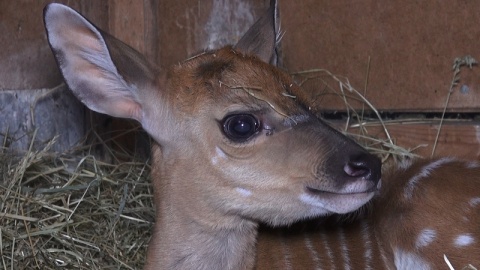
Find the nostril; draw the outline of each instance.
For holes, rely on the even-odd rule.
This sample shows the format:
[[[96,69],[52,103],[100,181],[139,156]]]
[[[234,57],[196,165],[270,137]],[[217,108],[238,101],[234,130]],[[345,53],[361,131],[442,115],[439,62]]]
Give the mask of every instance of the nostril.
[[[348,176],[357,178],[360,177],[366,177],[370,175],[371,171],[366,162],[362,161],[349,161],[346,165],[345,163],[344,170],[345,172]]]
[[[350,156],[350,160],[343,164],[343,170],[349,181],[356,181],[362,179],[362,180],[371,181],[375,184],[378,183],[381,177],[381,162],[379,158],[373,155],[367,154],[361,154],[354,156]]]

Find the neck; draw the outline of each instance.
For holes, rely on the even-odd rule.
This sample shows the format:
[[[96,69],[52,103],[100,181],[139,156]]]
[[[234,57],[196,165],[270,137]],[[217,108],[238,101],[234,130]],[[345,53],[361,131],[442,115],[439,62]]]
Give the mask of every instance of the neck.
[[[257,229],[257,223],[234,216],[228,216],[211,209],[203,202],[197,198],[197,203],[178,201],[173,201],[174,198],[183,198],[176,192],[182,192],[172,187],[168,175],[163,174],[162,168],[152,168],[152,180],[154,184],[155,198],[160,198],[156,202],[156,210],[157,220],[152,238],[149,244],[148,255],[149,260],[144,269],[156,269],[160,265],[165,269],[253,269],[255,260]]]
[[[252,269],[255,258],[255,246],[257,231],[257,227],[255,223],[244,220],[234,226],[224,226],[220,224],[213,226],[186,216],[175,206],[169,204],[168,208],[161,212],[154,231],[154,235],[150,244],[149,251],[149,258],[155,258],[157,262],[149,262],[145,269],[154,268],[159,265],[165,266],[165,269]]]

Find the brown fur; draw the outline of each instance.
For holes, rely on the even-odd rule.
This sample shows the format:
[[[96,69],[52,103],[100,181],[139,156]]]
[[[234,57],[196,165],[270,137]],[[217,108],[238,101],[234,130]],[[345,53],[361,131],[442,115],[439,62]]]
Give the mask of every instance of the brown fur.
[[[419,256],[432,263],[432,269],[447,268],[443,258],[444,253],[456,269],[460,269],[470,263],[477,267],[480,267],[480,205],[473,206],[469,204],[469,199],[480,198],[480,166],[469,167],[469,164],[477,164],[470,161],[454,160],[435,169],[429,176],[421,179],[416,184],[411,197],[406,197],[404,193],[406,181],[422,170],[424,166],[431,164],[433,160],[424,160],[413,163],[407,170],[399,169],[392,173],[378,201],[375,211],[378,233],[389,253],[393,247],[399,247],[405,250],[416,252]],[[415,240],[422,229],[431,229],[437,232],[434,243],[420,249],[415,248]],[[475,242],[471,245],[460,248],[453,246],[455,236],[468,233],[475,237]]]

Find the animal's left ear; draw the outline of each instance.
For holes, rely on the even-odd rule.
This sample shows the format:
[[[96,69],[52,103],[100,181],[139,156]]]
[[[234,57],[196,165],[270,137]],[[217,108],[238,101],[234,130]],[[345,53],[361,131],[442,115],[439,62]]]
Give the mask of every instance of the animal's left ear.
[[[265,62],[269,63],[273,65],[277,65],[278,59],[277,48],[277,44],[279,41],[279,25],[278,4],[276,0],[271,0],[270,7],[264,15],[249,29],[235,46],[236,49],[244,53],[255,55]]]
[[[49,43],[65,80],[70,88],[79,100],[92,110],[118,117],[135,119],[145,124],[142,118],[146,101],[140,97],[144,96],[140,93],[148,85],[152,85],[154,80],[154,71],[140,53],[137,52],[120,41],[102,32],[77,12],[66,6],[52,2],[44,8],[44,21]]]

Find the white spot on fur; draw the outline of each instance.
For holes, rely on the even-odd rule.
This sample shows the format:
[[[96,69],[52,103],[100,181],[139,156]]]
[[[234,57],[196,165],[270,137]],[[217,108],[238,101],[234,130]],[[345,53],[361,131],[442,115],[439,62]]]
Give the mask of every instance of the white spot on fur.
[[[211,159],[211,163],[216,166],[221,159],[226,159],[227,157],[227,155],[219,147],[215,147],[215,153],[213,157]]]
[[[215,150],[216,150],[216,154],[220,157],[226,159],[227,157],[227,156],[223,150],[222,150],[218,147],[216,147]]]
[[[417,238],[416,243],[415,245],[417,249],[428,246],[430,244],[435,240],[437,234],[435,230],[431,229],[425,229],[421,231]]]
[[[321,262],[317,251],[312,244],[312,242],[310,239],[308,234],[306,232],[304,235],[304,239],[305,245],[307,248],[310,254],[312,259],[315,264],[315,269],[321,269]]]
[[[480,144],[480,126],[476,125],[475,124],[476,136],[477,142],[479,142]],[[480,150],[477,151],[477,157],[480,153]]]
[[[469,161],[467,162],[466,162],[465,166],[467,167],[465,168],[472,169],[479,168],[480,166],[480,164],[478,162],[474,161]]]
[[[240,194],[245,197],[248,197],[252,195],[252,191],[247,189],[237,187],[237,188],[234,189]]]
[[[404,191],[404,195],[406,199],[410,199],[412,198],[414,189],[419,181],[424,178],[426,178],[431,175],[432,172],[443,165],[455,161],[455,159],[450,157],[446,157],[437,160],[423,167],[420,172],[411,178],[408,182],[406,186]]]
[[[476,197],[474,198],[473,198],[469,200],[469,204],[471,207],[475,207],[479,205],[480,205],[480,197]]]
[[[364,244],[364,248],[365,270],[371,270],[372,252],[372,244],[369,225],[364,219],[362,223],[361,221],[361,227],[362,241]]]
[[[331,248],[328,239],[329,241],[329,238],[326,233],[321,233],[321,241],[326,252],[326,257],[327,257],[329,262],[331,265],[335,265],[334,259],[333,252]]]
[[[374,233],[374,237],[376,245],[380,252],[380,253],[383,263],[385,269],[388,269],[388,267],[391,263],[391,258],[387,258],[387,256],[384,247],[379,240],[378,236]]]
[[[347,243],[343,229],[341,227],[338,229],[340,245],[341,248],[344,265],[343,266],[345,270],[349,270],[351,269],[350,264],[349,249],[348,251]]]
[[[404,171],[411,167],[411,166],[413,163],[413,159],[409,158],[404,158],[406,159],[402,159],[397,166],[397,168]]]
[[[215,156],[214,155],[211,159],[211,163],[214,165],[217,165],[218,163],[218,158]]]
[[[284,126],[287,127],[292,127],[300,123],[308,122],[307,121],[311,118],[307,115],[293,115],[295,116],[290,116],[285,119],[283,123]]]
[[[457,248],[458,246],[458,248],[467,246],[473,244],[475,241],[474,237],[470,234],[468,233],[466,234],[462,234],[458,236],[454,239],[454,243]]]
[[[431,267],[428,262],[427,262],[419,256],[416,254],[399,249],[395,248],[394,249],[394,262],[397,269],[402,270],[402,269],[407,270],[413,269],[420,270],[427,270],[431,269]]]
[[[293,269],[292,264],[292,253],[290,247],[286,242],[284,239],[282,242],[281,240],[281,245],[283,252],[283,269],[287,270],[291,270]]]

